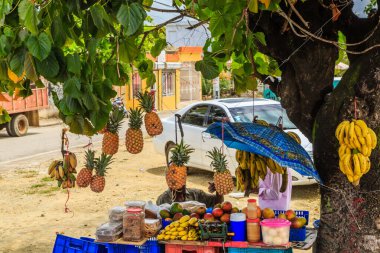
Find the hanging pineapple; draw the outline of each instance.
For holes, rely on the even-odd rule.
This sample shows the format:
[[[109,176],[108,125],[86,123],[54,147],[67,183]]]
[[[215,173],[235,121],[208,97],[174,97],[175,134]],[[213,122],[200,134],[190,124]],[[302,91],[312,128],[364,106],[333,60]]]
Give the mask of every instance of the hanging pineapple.
[[[127,151],[133,154],[136,154],[141,152],[143,148],[144,143],[143,138],[143,134],[141,130],[142,120],[142,112],[140,108],[136,109],[131,109],[129,113],[130,117],[129,124],[129,128],[126,132],[126,145]]]
[[[214,175],[214,180],[216,191],[218,194],[222,195],[226,195],[232,192],[234,188],[233,180],[230,172],[227,168],[227,164],[226,155],[221,152],[218,148],[214,147],[212,151],[208,151],[206,156],[212,159],[211,166],[215,172]]]
[[[171,151],[172,156],[171,157],[171,162],[168,167],[166,174],[166,178],[167,184],[171,190],[178,190],[182,188],[186,185],[187,171],[187,167],[185,166],[188,162],[190,158],[189,154],[195,150],[181,140],[180,144],[177,144]]]
[[[77,177],[77,185],[80,187],[88,187],[92,179],[92,172],[96,164],[95,163],[95,151],[89,149],[89,150],[85,152],[85,157],[86,161],[85,168],[81,169]]]
[[[105,186],[105,178],[106,170],[111,169],[108,167],[112,162],[112,155],[108,155],[103,153],[100,157],[95,159],[95,167],[96,175],[93,176],[91,180],[90,186],[91,190],[97,193],[99,193],[103,191]]]
[[[162,133],[163,129],[162,123],[158,115],[153,111],[154,105],[154,100],[152,95],[151,95],[146,91],[143,93],[139,92],[137,95],[138,101],[140,102],[140,106],[143,108],[146,113],[144,119],[145,126],[146,130],[150,136],[154,136],[159,135]]]
[[[117,153],[118,152],[119,142],[119,137],[118,133],[120,129],[123,122],[124,115],[123,111],[122,111],[117,108],[113,108],[111,112],[109,120],[106,127],[106,132],[104,133],[102,145],[102,152],[109,155],[113,155]]]

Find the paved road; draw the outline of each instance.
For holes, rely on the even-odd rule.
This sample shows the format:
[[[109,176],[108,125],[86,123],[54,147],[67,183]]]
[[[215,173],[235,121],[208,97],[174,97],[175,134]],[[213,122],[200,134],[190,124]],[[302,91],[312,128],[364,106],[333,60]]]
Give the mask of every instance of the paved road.
[[[1,164],[12,162],[46,154],[55,153],[59,153],[60,151],[62,125],[53,125],[55,126],[39,127],[30,127],[27,135],[22,137],[9,137],[4,129],[0,131],[0,170],[1,168]],[[76,135],[69,133],[70,148],[81,146],[84,146],[89,143],[89,138],[85,136]],[[102,135],[97,135],[92,138],[93,143],[100,142],[102,139]],[[120,136],[123,137],[127,127],[127,122],[125,122],[120,132]]]

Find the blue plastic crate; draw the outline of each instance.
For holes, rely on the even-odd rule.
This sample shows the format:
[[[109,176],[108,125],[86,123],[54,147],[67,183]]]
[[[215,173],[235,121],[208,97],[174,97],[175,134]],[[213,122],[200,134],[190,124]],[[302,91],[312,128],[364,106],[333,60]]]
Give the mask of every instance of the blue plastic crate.
[[[306,238],[306,228],[305,226],[301,228],[290,228],[290,237],[289,241],[293,242],[296,241],[304,241]]]
[[[309,221],[309,211],[301,210],[294,210],[294,213],[295,211],[297,217],[302,217],[306,218],[306,224],[304,225],[308,225]],[[274,210],[275,215],[278,216],[278,214],[287,212],[284,210]]]
[[[255,248],[228,248],[228,253],[293,253],[292,248],[284,249],[273,249]]]
[[[108,253],[162,253],[161,248],[156,238],[150,238],[144,245],[140,246],[129,245],[117,244],[108,243],[106,246],[108,250]]]
[[[105,246],[100,244],[95,243],[88,240],[84,240],[73,238],[59,234],[57,234],[57,235],[54,247],[52,252],[55,253],[107,253],[107,250]]]

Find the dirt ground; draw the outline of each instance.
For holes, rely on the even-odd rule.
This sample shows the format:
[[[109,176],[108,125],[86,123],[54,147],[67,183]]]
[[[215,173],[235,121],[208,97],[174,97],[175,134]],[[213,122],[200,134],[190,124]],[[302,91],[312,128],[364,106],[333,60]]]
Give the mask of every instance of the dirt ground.
[[[51,252],[54,244],[56,233],[63,233],[69,236],[78,237],[82,236],[93,237],[97,226],[106,221],[108,217],[107,211],[114,206],[123,205],[126,200],[154,200],[167,188],[164,177],[164,170],[165,158],[154,151],[151,139],[146,138],[143,153],[136,155],[132,155],[126,152],[124,145],[120,146],[119,153],[115,155],[115,161],[107,174],[105,190],[99,194],[94,193],[88,188],[70,190],[69,200],[67,206],[70,211],[65,213],[65,205],[68,195],[66,191],[58,188],[55,181],[46,176],[48,165],[52,159],[59,159],[58,155],[45,156],[31,161],[18,162],[0,171],[0,190],[1,194],[0,203],[0,225],[1,229],[0,238],[0,253],[12,252],[19,253],[36,252],[40,253]],[[292,209],[309,210],[311,214],[310,224],[319,216],[319,195],[317,186],[293,187]],[[187,186],[206,190],[207,182],[212,180],[212,173],[193,169],[189,173]],[[84,149],[73,150],[79,159],[79,170],[84,162]],[[241,207],[245,205],[246,199],[237,200],[227,197],[234,205]],[[99,150],[99,143],[95,145],[95,149]]]

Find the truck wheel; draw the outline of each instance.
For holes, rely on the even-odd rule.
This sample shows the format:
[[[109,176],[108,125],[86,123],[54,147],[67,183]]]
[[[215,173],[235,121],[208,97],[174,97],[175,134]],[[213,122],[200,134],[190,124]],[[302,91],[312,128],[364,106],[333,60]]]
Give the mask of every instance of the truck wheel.
[[[19,137],[24,135],[27,133],[29,125],[28,120],[26,116],[22,114],[20,114],[13,117],[10,123],[10,129],[13,135],[11,136]]]
[[[11,122],[7,122],[5,125],[6,131],[9,136],[13,137],[14,136],[11,130],[10,123]]]

